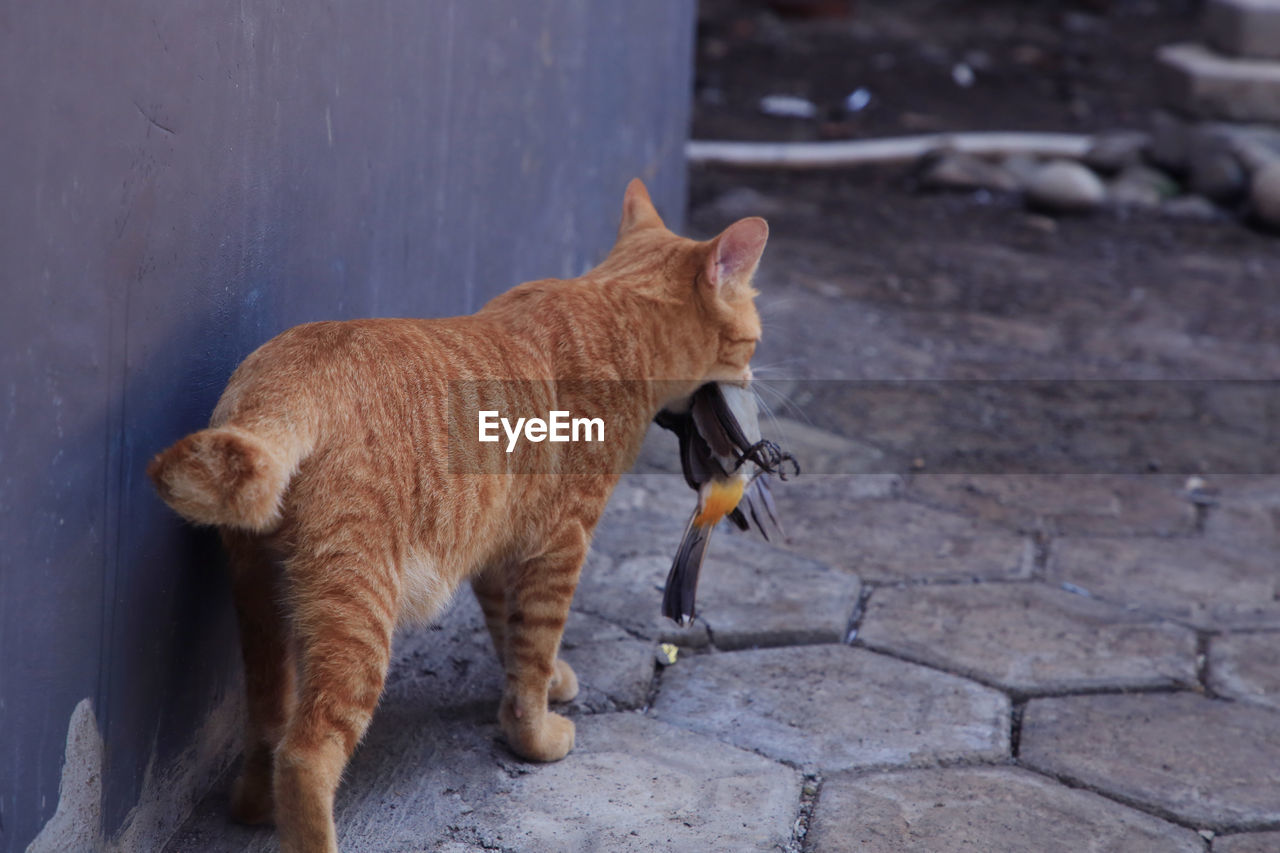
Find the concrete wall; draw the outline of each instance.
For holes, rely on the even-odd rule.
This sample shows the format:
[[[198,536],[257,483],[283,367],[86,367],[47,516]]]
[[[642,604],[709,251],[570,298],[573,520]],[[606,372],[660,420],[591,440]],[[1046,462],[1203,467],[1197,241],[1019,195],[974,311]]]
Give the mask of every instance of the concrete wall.
[[[63,775],[63,823],[86,830],[85,838],[156,837],[225,762],[237,714],[238,662],[228,594],[214,537],[183,527],[154,496],[142,472],[152,453],[204,423],[233,366],[258,344],[289,325],[322,318],[459,314],[525,278],[578,274],[610,246],[626,180],[641,174],[672,225],[680,220],[691,57],[693,0],[369,0],[358,2],[135,0],[0,5],[0,359],[0,851],[22,851],[56,812]],[[64,768],[70,729],[76,760]]]

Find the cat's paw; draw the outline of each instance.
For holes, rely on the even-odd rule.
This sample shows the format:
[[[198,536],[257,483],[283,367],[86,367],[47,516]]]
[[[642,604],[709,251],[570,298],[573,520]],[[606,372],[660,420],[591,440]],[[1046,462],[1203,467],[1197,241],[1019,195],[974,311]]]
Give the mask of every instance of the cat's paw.
[[[575,698],[579,691],[579,686],[577,676],[569,664],[562,659],[557,658],[554,665],[554,671],[548,686],[548,698],[554,702],[566,702]]]
[[[528,725],[503,726],[511,748],[520,756],[532,761],[547,762],[559,760],[571,751],[575,742],[575,725],[571,720],[552,712],[547,712],[536,727]]]

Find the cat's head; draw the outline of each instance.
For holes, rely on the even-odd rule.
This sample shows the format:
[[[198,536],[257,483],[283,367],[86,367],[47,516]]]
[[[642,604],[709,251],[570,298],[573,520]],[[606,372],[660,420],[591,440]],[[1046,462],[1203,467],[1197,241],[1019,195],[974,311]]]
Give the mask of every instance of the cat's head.
[[[626,191],[616,253],[646,260],[646,265],[660,269],[657,279],[663,297],[676,311],[671,330],[672,344],[688,348],[690,357],[687,367],[693,374],[683,377],[699,384],[714,381],[742,382],[751,379],[750,361],[761,334],[761,323],[754,301],[757,293],[752,281],[769,235],[768,224],[758,216],[739,220],[710,241],[700,242],[677,237],[664,226],[641,180],[633,179]]]

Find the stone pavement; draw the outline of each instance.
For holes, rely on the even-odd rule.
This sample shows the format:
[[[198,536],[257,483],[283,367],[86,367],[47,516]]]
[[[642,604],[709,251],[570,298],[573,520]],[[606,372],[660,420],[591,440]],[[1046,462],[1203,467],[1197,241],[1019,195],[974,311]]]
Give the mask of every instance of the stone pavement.
[[[437,627],[400,636],[387,694],[339,792],[338,821],[345,851],[985,851],[1280,851],[1280,476],[1218,476],[1189,486],[1184,475],[933,473],[926,467],[888,473],[895,448],[860,431],[842,397],[811,400],[801,418],[769,422],[811,471],[775,489],[786,535],[771,542],[725,529],[713,540],[699,593],[700,620],[685,630],[659,617],[660,589],[694,498],[675,472],[674,439],[655,430],[637,472],[624,478],[607,509],[577,595],[562,652],[578,671],[583,690],[565,711],[577,721],[578,747],[561,763],[534,766],[505,749],[494,720],[502,680],[475,603],[465,594]],[[1006,375],[1027,364],[1094,367],[1145,361],[1141,375],[1280,375],[1280,353],[1269,338],[1206,334],[1189,343],[1172,330],[1183,314],[1157,301],[1195,291],[1175,275],[1141,312],[1118,311],[1105,293],[1074,293],[1070,334],[1061,334],[1058,303],[980,321],[953,288],[988,275],[991,253],[950,252],[954,284],[936,288],[953,321],[937,305],[904,309],[852,288],[816,241],[790,237],[782,216],[761,282],[767,335],[758,362],[790,364],[800,376]],[[213,793],[167,849],[175,852],[276,850],[272,833],[228,824],[225,787]],[[1054,257],[1027,260],[1006,248],[998,268],[1037,282]],[[1230,267],[1229,256],[1188,259],[1187,276]],[[680,646],[677,663],[661,668],[654,655],[661,641]],[[1218,311],[1241,297],[1212,275]],[[921,430],[920,414],[899,413],[905,429]],[[883,435],[891,439],[894,413],[882,411]]]

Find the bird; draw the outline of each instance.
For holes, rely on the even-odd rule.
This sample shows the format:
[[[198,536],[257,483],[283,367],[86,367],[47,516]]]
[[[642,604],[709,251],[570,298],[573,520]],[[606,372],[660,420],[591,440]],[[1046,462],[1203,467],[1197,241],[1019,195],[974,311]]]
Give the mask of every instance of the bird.
[[[696,616],[695,599],[698,578],[712,531],[720,520],[726,517],[744,531],[753,524],[767,540],[768,531],[760,516],[761,507],[773,526],[778,527],[775,506],[767,483],[772,473],[786,480],[785,464],[790,463],[793,473],[799,474],[798,462],[775,443],[761,438],[756,397],[748,385],[715,381],[699,387],[682,407],[661,409],[654,422],[678,435],[682,471],[688,485],[698,493],[698,502],[690,518],[668,574],[662,602],[662,614],[684,628],[692,624]]]

